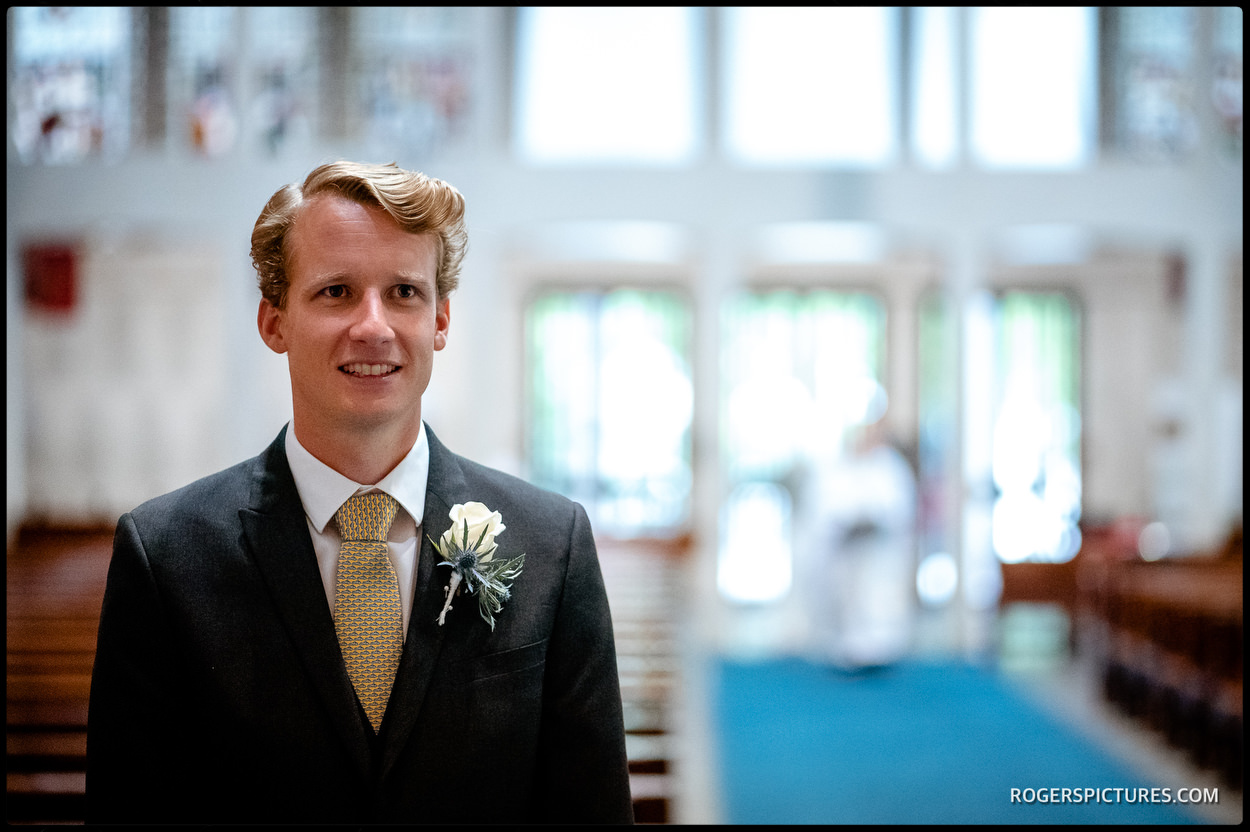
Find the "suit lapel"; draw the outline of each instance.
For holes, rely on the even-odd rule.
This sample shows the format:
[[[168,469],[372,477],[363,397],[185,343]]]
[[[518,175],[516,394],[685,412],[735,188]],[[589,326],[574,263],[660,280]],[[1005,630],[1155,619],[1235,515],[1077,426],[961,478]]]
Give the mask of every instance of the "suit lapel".
[[[303,510],[285,454],[285,428],[260,458],[261,465],[253,495],[252,506],[239,511],[247,544],[307,672],[307,679],[323,702],[330,719],[363,778],[367,778],[372,764],[369,742],[357,711],[356,698],[344,665]]]
[[[417,569],[417,582],[405,645],[382,731],[383,753],[381,776],[385,777],[408,740],[415,725],[441,653],[447,627],[438,625],[437,618],[443,606],[450,570],[435,567],[441,559],[432,547],[431,538],[438,539],[450,524],[448,514],[454,502],[463,502],[465,486],[463,472],[453,456],[426,425],[429,448],[429,469]]]

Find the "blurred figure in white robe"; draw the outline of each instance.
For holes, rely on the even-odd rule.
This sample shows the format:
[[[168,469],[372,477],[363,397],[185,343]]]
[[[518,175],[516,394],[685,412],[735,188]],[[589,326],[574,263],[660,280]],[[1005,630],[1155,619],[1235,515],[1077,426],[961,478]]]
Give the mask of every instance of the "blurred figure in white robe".
[[[805,503],[808,550],[804,559],[809,575],[801,581],[809,610],[809,655],[813,660],[851,669],[892,664],[910,652],[916,615],[914,530],[917,498],[914,471],[903,454],[888,441],[884,419],[860,428],[848,451],[836,459],[812,465]]]

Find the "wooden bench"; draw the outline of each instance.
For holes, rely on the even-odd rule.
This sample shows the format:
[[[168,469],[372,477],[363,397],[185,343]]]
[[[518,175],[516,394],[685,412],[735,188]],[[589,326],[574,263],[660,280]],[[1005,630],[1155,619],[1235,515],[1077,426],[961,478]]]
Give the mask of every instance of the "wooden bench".
[[[636,823],[661,824],[672,822],[676,793],[671,761],[674,752],[673,711],[677,687],[682,683],[676,632],[677,606],[680,596],[678,577],[689,540],[671,541],[599,541],[600,558],[612,613],[626,729],[626,745]]]
[[[85,819],[86,744],[87,712],[99,614],[111,551],[112,529],[102,528],[63,530],[24,528],[6,554],[6,808],[7,820],[14,824],[81,824]]]
[[[1082,606],[1094,632],[1088,643],[1101,672],[1105,697],[1128,715],[1155,729],[1173,745],[1186,750],[1197,765],[1218,770],[1229,785],[1240,788],[1244,761],[1242,590],[1242,564],[1239,544],[1235,551],[1147,562],[1137,558],[1110,557],[1088,565],[1081,582]]]

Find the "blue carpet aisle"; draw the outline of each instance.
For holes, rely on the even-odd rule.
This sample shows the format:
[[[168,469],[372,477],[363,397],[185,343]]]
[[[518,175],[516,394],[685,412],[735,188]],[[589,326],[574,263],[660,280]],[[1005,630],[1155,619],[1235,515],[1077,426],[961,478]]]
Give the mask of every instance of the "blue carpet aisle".
[[[725,661],[711,667],[724,819],[731,824],[880,823],[1193,823],[1197,819],[1175,805],[1148,803],[1011,803],[1011,789],[1169,787],[1172,791],[1195,784],[1145,782],[1023,700],[987,670],[965,665],[912,663],[851,674],[793,659],[753,663]]]

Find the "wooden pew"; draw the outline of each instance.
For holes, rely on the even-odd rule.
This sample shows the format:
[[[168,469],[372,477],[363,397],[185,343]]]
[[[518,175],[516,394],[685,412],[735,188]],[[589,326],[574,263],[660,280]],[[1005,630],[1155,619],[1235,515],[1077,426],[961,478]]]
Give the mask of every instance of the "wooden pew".
[[[1235,547],[1224,547],[1217,553],[1148,562],[1115,554],[1086,562],[1081,578],[1082,605],[1094,635],[1088,640],[1102,673],[1105,696],[1123,711],[1156,730],[1172,744],[1187,751],[1196,764],[1219,771],[1230,786],[1241,787],[1244,763],[1242,577],[1240,534]]]
[[[627,752],[636,823],[661,824],[672,822],[675,793],[671,765],[674,737],[672,721],[676,690],[681,681],[676,631],[677,605],[681,603],[678,577],[689,541],[622,541],[602,540],[597,543],[612,612],[625,719]]]
[[[26,527],[8,549],[6,560],[6,816],[11,824],[81,824],[85,818],[86,725],[91,673],[100,608],[111,550],[112,530],[103,528],[59,530]]]

